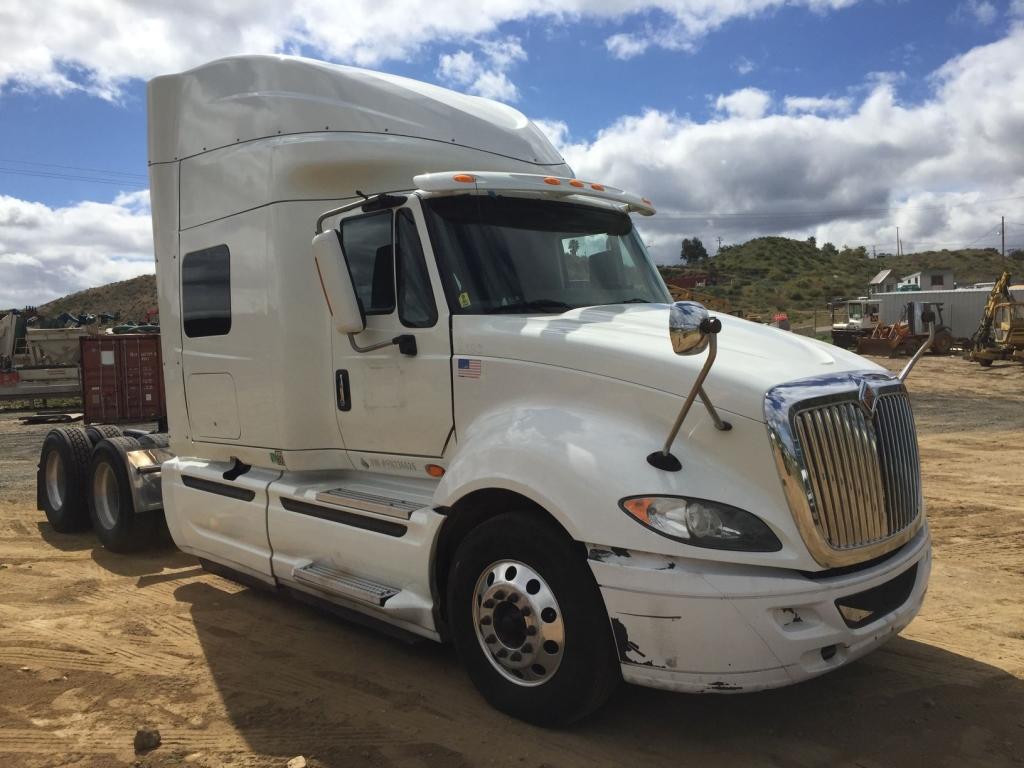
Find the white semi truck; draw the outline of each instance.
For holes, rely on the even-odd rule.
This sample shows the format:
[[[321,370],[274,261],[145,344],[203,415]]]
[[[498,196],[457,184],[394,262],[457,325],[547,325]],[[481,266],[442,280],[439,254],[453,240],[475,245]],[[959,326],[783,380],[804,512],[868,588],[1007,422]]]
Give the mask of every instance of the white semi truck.
[[[601,705],[621,681],[684,692],[752,691],[795,683],[843,666],[882,644],[909,623],[921,606],[931,565],[914,422],[903,379],[842,349],[670,299],[630,216],[655,214],[651,202],[594,179],[578,179],[536,126],[509,106],[397,77],[290,57],[248,56],[225,59],[148,84],[150,173],[169,434],[128,437],[63,428],[49,434],[40,460],[39,503],[59,531],[92,524],[107,548],[125,552],[148,544],[163,516],[175,543],[212,570],[456,646],[475,684],[494,707],[543,725],[572,722]]]

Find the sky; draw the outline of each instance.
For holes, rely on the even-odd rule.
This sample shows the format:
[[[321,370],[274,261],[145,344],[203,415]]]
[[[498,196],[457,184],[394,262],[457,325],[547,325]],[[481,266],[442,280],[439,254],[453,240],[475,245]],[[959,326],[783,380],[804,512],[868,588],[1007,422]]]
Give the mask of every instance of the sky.
[[[207,0],[51,0],[45,4],[0,0],[0,307],[38,304],[69,292],[154,271],[147,182],[145,84],[148,78],[237,53],[290,53],[385,71],[504,101],[538,123],[580,177],[612,184],[654,199],[659,214],[637,224],[658,262],[677,262],[681,238],[699,236],[710,249],[762,235],[782,235],[894,253],[898,226],[905,251],[1000,245],[1000,216],[1004,216],[1007,247],[1024,247],[1024,0],[487,0],[252,0],[246,3],[212,3]]]

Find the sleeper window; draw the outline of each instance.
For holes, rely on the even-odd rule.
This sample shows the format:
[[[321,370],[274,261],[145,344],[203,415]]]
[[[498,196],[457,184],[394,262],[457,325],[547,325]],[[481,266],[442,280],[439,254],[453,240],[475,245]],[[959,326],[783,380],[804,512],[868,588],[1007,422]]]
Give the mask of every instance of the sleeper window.
[[[184,332],[190,338],[228,334],[231,328],[230,255],[227,245],[220,245],[186,254],[182,262],[182,304]]]
[[[392,211],[376,213],[343,220],[341,227],[341,241],[356,292],[366,315],[390,314],[395,308],[392,236]]]
[[[422,246],[412,214],[407,208],[397,212],[396,223],[396,267],[398,308],[399,318],[404,326],[417,328],[425,328],[435,326],[438,316]]]

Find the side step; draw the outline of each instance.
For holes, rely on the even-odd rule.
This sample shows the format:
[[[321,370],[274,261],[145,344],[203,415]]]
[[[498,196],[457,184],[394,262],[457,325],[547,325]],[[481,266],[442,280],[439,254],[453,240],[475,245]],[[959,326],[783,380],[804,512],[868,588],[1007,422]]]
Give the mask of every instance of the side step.
[[[322,564],[312,563],[303,567],[294,569],[293,576],[296,581],[315,587],[323,591],[380,607],[384,606],[388,600],[401,592],[401,590],[383,585]]]

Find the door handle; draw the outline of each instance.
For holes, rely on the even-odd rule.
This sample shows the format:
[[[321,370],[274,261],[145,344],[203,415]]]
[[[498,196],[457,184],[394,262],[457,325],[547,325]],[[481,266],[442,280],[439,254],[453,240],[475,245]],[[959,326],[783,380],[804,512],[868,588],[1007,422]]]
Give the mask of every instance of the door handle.
[[[351,411],[351,403],[349,375],[347,370],[336,370],[336,386],[337,408],[341,411]]]

